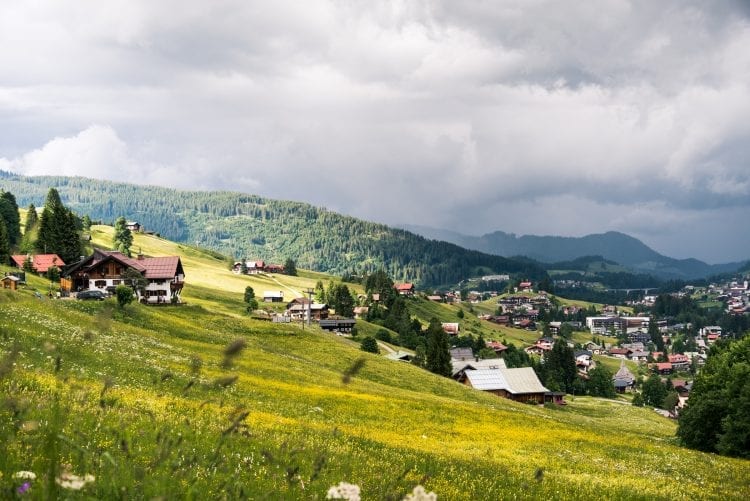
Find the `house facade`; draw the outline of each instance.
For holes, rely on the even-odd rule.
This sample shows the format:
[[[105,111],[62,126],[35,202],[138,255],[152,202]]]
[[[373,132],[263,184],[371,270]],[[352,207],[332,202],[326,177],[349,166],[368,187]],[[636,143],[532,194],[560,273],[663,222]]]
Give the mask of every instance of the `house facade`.
[[[61,288],[69,292],[78,292],[86,290],[97,290],[107,293],[112,293],[117,285],[131,285],[128,273],[137,272],[146,280],[146,286],[141,290],[135,291],[139,302],[150,304],[179,302],[185,279],[184,270],[179,256],[157,257],[145,257],[141,255],[134,259],[115,251],[105,251],[97,249],[92,255],[76,263],[67,269],[61,279]]]

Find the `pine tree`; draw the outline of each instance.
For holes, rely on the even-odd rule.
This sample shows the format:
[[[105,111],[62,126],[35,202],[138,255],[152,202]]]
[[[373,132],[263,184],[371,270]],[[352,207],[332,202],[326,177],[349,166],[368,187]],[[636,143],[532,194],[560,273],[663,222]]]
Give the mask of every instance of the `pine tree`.
[[[6,227],[5,221],[0,217],[0,264],[8,265],[10,261],[10,247]]]
[[[426,362],[426,368],[431,372],[448,377],[452,374],[452,369],[448,336],[437,319],[433,317],[430,322],[427,331]]]
[[[10,248],[14,247],[21,241],[20,222],[20,218],[17,205],[16,200],[13,194],[9,192],[3,192],[0,195],[0,218],[5,222],[8,243]]]
[[[39,223],[39,232],[36,244],[37,250],[42,253],[59,255],[63,261],[69,264],[77,261],[81,254],[81,246],[80,237],[78,233],[79,221],[76,215],[62,204],[57,190],[50,188]]]
[[[115,249],[129,257],[131,256],[130,248],[133,242],[133,235],[126,225],[126,219],[121,216],[116,220],[114,228],[114,233],[112,242]]]

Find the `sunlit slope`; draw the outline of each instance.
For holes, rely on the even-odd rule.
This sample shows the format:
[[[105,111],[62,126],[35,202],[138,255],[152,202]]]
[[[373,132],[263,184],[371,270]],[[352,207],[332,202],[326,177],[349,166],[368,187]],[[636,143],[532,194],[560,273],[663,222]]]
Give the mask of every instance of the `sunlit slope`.
[[[318,280],[323,280],[325,284],[331,278],[325,274],[300,270],[299,276],[290,276],[279,274],[237,275],[230,270],[231,263],[219,255],[150,235],[134,233],[134,241],[131,251],[136,255],[139,251],[149,256],[158,256],[179,255],[185,270],[186,284],[182,295],[186,302],[207,305],[227,311],[244,311],[244,305],[241,304],[245,287],[252,286],[260,301],[265,291],[283,291],[285,299],[291,300],[296,297],[306,296],[307,288],[313,288]],[[113,228],[109,226],[93,226],[91,233],[93,245],[109,249],[112,245]]]
[[[439,494],[439,499],[574,498],[646,499],[739,498],[747,496],[750,463],[681,449],[674,443],[675,424],[649,410],[590,398],[570,398],[568,407],[550,409],[518,404],[470,389],[417,368],[361,352],[352,343],[334,335],[224,314],[236,311],[236,304],[220,294],[186,302],[183,306],[150,307],[134,304],[121,311],[112,300],[97,302],[37,299],[30,290],[0,291],[0,347],[2,352],[0,434],[5,454],[0,454],[0,487],[4,493],[15,488],[11,473],[22,470],[36,471],[41,480],[33,486],[39,498],[49,497],[51,487],[41,481],[50,467],[49,452],[58,450],[61,465],[67,464],[75,473],[91,473],[98,479],[76,495],[101,499],[167,497],[221,498],[324,499],[327,488],[343,480],[360,485],[364,499],[399,499],[419,483]],[[182,254],[190,287],[240,294],[251,278],[234,276],[218,259],[187,248]],[[175,244],[137,235],[135,248],[156,256],[175,253]],[[224,348],[238,338],[247,346],[225,361]],[[14,343],[19,351],[14,365],[4,364]],[[302,277],[288,285],[303,287],[314,279]],[[42,290],[47,281],[33,278],[29,286]],[[55,401],[61,407],[55,419]]]

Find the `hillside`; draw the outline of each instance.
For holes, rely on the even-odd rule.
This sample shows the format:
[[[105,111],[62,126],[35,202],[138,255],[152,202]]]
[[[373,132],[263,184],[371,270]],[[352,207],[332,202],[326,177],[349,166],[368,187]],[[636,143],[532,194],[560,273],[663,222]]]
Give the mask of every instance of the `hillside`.
[[[0,188],[13,193],[20,207],[27,207],[31,203],[41,207],[50,187],[56,187],[64,204],[78,213],[111,224],[119,216],[138,221],[146,228],[174,241],[200,245],[228,255],[283,263],[286,258],[293,258],[299,267],[338,275],[366,273],[383,267],[395,280],[416,282],[422,286],[450,285],[470,276],[497,273],[507,273],[538,279],[546,274],[536,263],[515,260],[464,249],[449,243],[432,241],[412,233],[342,215],[303,203],[268,199],[252,195],[228,192],[184,192],[166,188],[142,186],[81,178],[61,177],[26,177],[3,173],[0,177]]]
[[[597,255],[625,266],[633,272],[650,274],[663,279],[680,279],[703,278],[713,275],[736,271],[743,263],[730,263],[711,265],[696,259],[676,259],[665,256],[648,247],[639,240],[623,233],[612,231],[601,234],[593,234],[580,237],[517,235],[498,231],[477,237],[464,235],[460,233],[417,226],[403,226],[411,231],[429,238],[441,239],[463,247],[501,256],[524,256],[545,263],[574,260],[584,256]]]
[[[252,320],[242,314],[241,292],[247,284],[263,289],[266,278],[234,276],[216,255],[154,237],[138,236],[135,244],[148,254],[181,252],[187,280],[183,306],[148,307],[134,303],[122,311],[110,300],[100,302],[36,299],[32,289],[46,290],[48,281],[30,276],[28,289],[0,292],[0,439],[5,446],[0,458],[0,497],[14,497],[21,483],[12,472],[31,471],[38,477],[27,486],[33,498],[50,498],[60,489],[51,479],[63,468],[78,476],[90,474],[96,478],[79,491],[64,491],[68,498],[220,498],[323,499],[328,488],[343,481],[360,485],[364,499],[400,499],[419,483],[443,499],[615,498],[620,499],[740,499],[747,496],[750,463],[684,449],[675,445],[675,424],[649,410],[587,397],[571,397],[565,408],[543,408],[516,403],[470,389],[407,364],[364,353],[346,339],[319,331]],[[322,275],[277,278],[283,287],[303,288]],[[108,229],[96,227],[94,243],[106,240]]]

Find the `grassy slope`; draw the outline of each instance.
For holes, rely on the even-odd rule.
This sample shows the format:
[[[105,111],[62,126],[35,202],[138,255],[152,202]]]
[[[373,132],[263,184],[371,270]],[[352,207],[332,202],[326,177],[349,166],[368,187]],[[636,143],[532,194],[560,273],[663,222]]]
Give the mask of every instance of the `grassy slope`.
[[[131,304],[123,313],[113,303],[38,300],[27,290],[0,293],[0,346],[4,352],[17,342],[20,350],[13,372],[0,381],[5,400],[0,409],[0,433],[7,452],[0,456],[0,498],[19,484],[10,477],[15,470],[33,470],[40,476],[30,492],[40,498],[49,496],[54,486],[44,484],[45,473],[56,467],[46,459],[53,450],[77,473],[93,473],[98,479],[78,494],[99,498],[218,497],[324,498],[326,489],[342,480],[360,484],[366,500],[399,497],[420,482],[444,499],[559,498],[741,498],[748,494],[749,463],[686,450],[674,445],[674,423],[644,409],[591,398],[574,398],[566,408],[549,409],[522,405],[473,390],[407,365],[360,352],[348,341],[322,332],[269,324],[225,313],[241,310],[241,292],[249,282],[263,291],[263,279],[234,276],[208,255],[185,248],[186,306],[157,308]],[[135,243],[147,253],[175,253],[174,244],[139,235]],[[248,346],[227,368],[221,365],[223,347],[236,338],[243,338]],[[362,356],[366,364],[349,384],[343,384],[341,374]],[[223,388],[215,383],[226,376],[237,376],[236,382]],[[305,287],[309,278],[290,279],[289,287]],[[45,280],[31,277],[29,286],[45,290]],[[55,401],[62,407],[55,420]],[[62,361],[55,373],[56,356]]]

